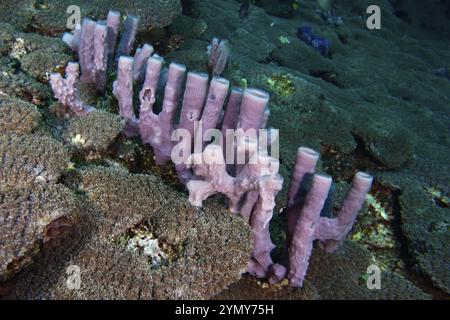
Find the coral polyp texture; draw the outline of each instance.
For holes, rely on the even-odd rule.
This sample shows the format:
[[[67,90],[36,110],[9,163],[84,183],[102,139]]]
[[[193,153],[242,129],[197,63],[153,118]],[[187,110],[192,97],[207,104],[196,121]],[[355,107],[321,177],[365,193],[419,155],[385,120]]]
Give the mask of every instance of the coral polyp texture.
[[[0,133],[3,134],[8,132],[20,134],[23,133],[31,133],[38,127],[41,116],[37,108],[32,104],[22,100],[4,96],[5,97],[0,96]]]
[[[5,134],[0,136],[0,162],[1,166],[0,177],[0,189],[4,189],[22,187],[27,187],[34,184],[40,184],[56,182],[64,171],[69,167],[70,161],[70,157],[66,148],[59,142],[46,136],[40,135],[27,135]]]
[[[30,264],[45,246],[54,239],[60,236],[77,221],[77,214],[74,196],[69,189],[61,185],[37,186],[11,190],[7,192],[0,190],[0,238],[2,245],[0,249],[0,281],[6,281]]]
[[[70,146],[80,151],[87,152],[98,153],[106,151],[108,147],[112,144],[117,137],[122,131],[125,125],[124,120],[119,116],[100,110],[96,110],[83,117],[70,117],[64,127],[64,131],[62,135],[65,143]]]
[[[66,286],[67,276],[64,269],[52,260],[38,262],[33,271],[19,279],[11,296],[34,298],[73,299],[206,299],[220,292],[233,282],[237,281],[245,270],[247,262],[251,254],[251,235],[246,223],[237,217],[231,215],[218,203],[210,203],[201,210],[191,206],[185,196],[172,190],[158,177],[151,175],[140,175],[131,174],[122,169],[95,167],[89,167],[78,172],[71,180],[71,185],[76,186],[87,195],[86,200],[91,211],[84,218],[92,221],[88,227],[92,231],[85,236],[85,241],[69,259],[68,265],[76,265],[90,277],[84,277],[79,290],[71,290]],[[163,257],[161,263],[155,266],[146,254],[131,247],[132,240],[142,233],[148,234],[149,239],[158,240],[159,249]],[[53,274],[48,273],[49,264],[54,270]]]

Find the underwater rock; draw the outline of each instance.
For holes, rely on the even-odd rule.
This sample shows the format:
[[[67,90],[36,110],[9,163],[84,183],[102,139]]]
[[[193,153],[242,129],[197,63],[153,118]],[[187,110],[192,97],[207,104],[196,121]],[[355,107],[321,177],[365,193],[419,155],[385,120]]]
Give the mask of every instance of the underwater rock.
[[[0,282],[6,281],[33,262],[35,256],[39,255],[42,248],[55,239],[61,236],[76,220],[76,208],[74,198],[70,190],[63,186],[57,184],[45,186],[36,185],[31,188],[15,189],[0,192],[0,241],[2,245],[0,249]]]
[[[337,27],[343,24],[343,20],[342,17],[335,15],[333,11],[331,10],[327,11],[318,9],[316,12],[326,24],[331,25],[335,27]]]
[[[0,59],[0,64],[2,68],[0,75],[0,92],[11,95],[15,95],[29,101],[39,105],[43,104],[48,97],[48,86],[44,85],[38,82],[46,83],[51,72],[57,71],[62,66],[66,64],[70,57],[65,51],[65,45],[61,40],[33,33],[23,33],[18,31],[12,26],[6,23],[1,23],[2,32],[0,34],[0,53],[5,54]]]
[[[9,133],[14,133],[18,134],[23,133],[31,133],[38,127],[41,115],[38,109],[32,104],[22,100],[0,95],[0,134]]]
[[[11,47],[13,43],[14,37],[15,39],[14,35],[16,31],[12,25],[10,24],[1,22],[0,25],[0,55],[4,55],[8,54],[11,50]]]
[[[233,284],[216,296],[211,299],[216,300],[318,300],[320,297],[313,285],[307,281],[301,289],[291,287],[286,283],[274,284],[267,283],[250,276],[243,276],[239,281]]]
[[[208,26],[203,19],[195,19],[185,15],[179,15],[174,21],[168,28],[169,32],[173,35],[178,35],[184,38],[192,38],[200,36],[207,30]]]
[[[446,67],[442,67],[435,70],[435,74],[439,77],[445,78],[449,80],[450,82],[450,72],[448,68]]]
[[[35,11],[35,1],[31,0],[5,0],[0,3],[0,21],[8,22],[10,24],[21,30],[26,29],[30,25],[34,15]]]
[[[113,168],[91,167],[81,171],[72,179],[71,186],[80,188],[97,213],[92,215],[93,221],[92,234],[61,269],[53,269],[54,278],[50,281],[43,276],[49,273],[48,266],[42,266],[23,280],[16,286],[12,296],[32,298],[78,299],[205,299],[217,294],[234,282],[238,280],[245,269],[252,250],[250,231],[245,222],[239,218],[229,214],[220,203],[210,202],[201,210],[191,206],[184,196],[172,190],[158,178],[152,175],[133,175],[122,169]],[[158,266],[154,267],[148,257],[141,253],[127,249],[128,241],[136,230],[146,230],[147,234],[158,240],[159,246],[169,257]],[[78,266],[81,272],[81,286],[79,290],[67,289],[65,267],[70,265]]]
[[[413,273],[422,279],[424,283],[438,293],[437,297],[445,297],[450,291],[450,275],[448,267],[450,260],[450,238],[448,230],[450,223],[448,216],[448,208],[442,200],[449,192],[449,173],[447,169],[449,161],[449,151],[445,146],[426,143],[421,143],[421,154],[417,154],[416,165],[405,171],[400,175],[394,172],[381,172],[377,175],[381,182],[399,191],[397,202],[399,219],[404,248],[407,251]]]
[[[60,39],[42,35],[35,33],[19,32],[14,33],[14,43],[17,45],[21,45],[24,51],[23,56],[30,53],[41,50],[50,50],[56,53],[65,53],[66,49],[64,42]]]
[[[219,37],[222,39],[233,39],[231,42],[233,46],[233,58],[236,52],[240,53],[245,52],[250,54],[254,60],[261,62],[266,62],[269,58],[271,53],[276,47],[278,42],[279,32],[271,32],[269,28],[273,20],[263,9],[255,6],[251,6],[251,13],[249,19],[240,19],[238,14],[240,5],[236,0],[232,2],[204,0],[196,0],[199,13],[202,18],[207,24],[208,28],[202,36],[202,38],[209,43],[213,37]]]
[[[97,154],[105,151],[114,141],[122,131],[125,125],[120,116],[99,110],[96,110],[85,116],[79,117],[73,117],[69,119],[65,125],[62,135],[66,144],[73,147],[79,151],[86,152],[86,153],[93,152]]]
[[[5,134],[0,136],[0,166],[2,169],[0,172],[0,189],[20,188],[30,186],[34,184],[42,184],[50,182],[56,182],[69,165],[70,158],[68,152],[61,143],[51,138],[40,135],[26,135]]]

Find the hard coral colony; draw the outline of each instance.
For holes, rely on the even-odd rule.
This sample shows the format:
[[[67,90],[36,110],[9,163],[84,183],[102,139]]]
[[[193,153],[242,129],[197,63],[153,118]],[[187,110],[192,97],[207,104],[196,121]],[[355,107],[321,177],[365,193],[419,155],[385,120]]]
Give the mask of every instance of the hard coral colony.
[[[130,57],[138,26],[138,17],[127,16],[117,50],[116,45],[121,20],[119,12],[109,11],[106,23],[85,19],[73,34],[65,34],[63,40],[79,55],[79,63],[71,62],[66,66],[66,78],[57,73],[51,75],[50,82],[56,98],[77,116],[83,117],[95,110],[80,99],[79,81],[94,84],[99,92],[105,91],[107,70],[117,64],[117,78],[113,85],[113,93],[119,104],[120,114],[127,122],[124,132],[127,137],[140,135],[143,142],[153,147],[157,165],[167,165],[176,146],[172,137],[176,129],[183,129],[190,134],[188,139],[183,138],[181,145],[190,150],[196,136],[202,135],[209,129],[220,128],[225,135],[228,129],[257,130],[265,128],[269,114],[269,93],[251,88],[230,88],[230,81],[219,77],[228,62],[229,50],[226,41],[214,39],[209,49],[212,80],[205,74],[187,71],[185,66],[174,62],[164,69],[164,58],[154,53],[153,47],[147,43],[135,51],[134,57]],[[321,217],[332,183],[332,178],[322,174],[314,174],[319,155],[316,151],[303,147],[299,148],[290,186],[288,202],[286,208],[288,223],[286,231],[288,251],[285,264],[276,264],[272,261],[271,252],[274,248],[270,235],[269,226],[275,205],[275,198],[282,188],[283,179],[279,173],[279,160],[263,151],[262,145],[277,138],[277,130],[269,130],[270,141],[246,134],[241,135],[222,148],[219,143],[203,143],[200,149],[183,155],[182,161],[175,164],[178,176],[189,192],[189,201],[195,206],[201,207],[204,200],[217,193],[225,195],[231,212],[242,216],[251,226],[254,248],[247,270],[250,274],[276,282],[288,278],[292,286],[299,287],[303,285],[314,240],[320,240],[328,252],[334,251],[345,238],[351,228],[371,186],[372,177],[365,173],[359,172],[355,175],[352,187],[335,218]],[[329,53],[330,44],[327,40],[314,36],[310,28],[302,28],[299,32],[300,37],[325,56]],[[224,157],[228,149],[239,150],[246,160],[243,164],[225,164]],[[161,112],[155,113],[158,86],[165,82],[165,86]],[[135,114],[133,104],[134,88],[139,88],[139,117]],[[305,192],[304,184],[307,176],[312,182]],[[179,104],[181,108],[179,124],[175,123]],[[201,128],[196,128],[195,121],[201,121]],[[222,116],[222,109],[227,105]]]

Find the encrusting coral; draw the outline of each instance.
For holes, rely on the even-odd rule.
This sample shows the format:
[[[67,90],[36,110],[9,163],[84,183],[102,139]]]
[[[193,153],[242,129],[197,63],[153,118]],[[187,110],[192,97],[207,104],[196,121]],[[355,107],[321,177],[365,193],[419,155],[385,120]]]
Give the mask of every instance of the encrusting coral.
[[[64,171],[68,168],[70,159],[69,153],[61,143],[49,137],[35,134],[31,135],[27,134],[22,135],[10,134],[0,135],[0,167],[2,168],[0,172],[0,189],[3,190],[11,188],[16,188],[27,187],[33,184],[43,184],[51,182],[56,182]]]
[[[63,138],[67,145],[73,146],[78,150],[82,151],[99,153],[105,151],[122,131],[124,127],[124,122],[121,117],[101,110],[96,110],[83,117],[77,117],[69,118],[64,128]]]
[[[59,236],[76,221],[76,209],[75,200],[71,191],[67,188],[58,184],[35,186],[5,191],[0,190],[0,241],[2,245],[0,249],[0,282],[6,281],[32,262],[46,243]]]
[[[93,221],[91,228],[93,232],[85,240],[79,249],[70,257],[65,266],[76,265],[83,271],[80,290],[69,290],[66,285],[67,275],[64,268],[54,268],[52,274],[48,275],[48,263],[44,261],[16,284],[11,296],[16,297],[64,299],[204,299],[212,297],[239,279],[245,269],[252,250],[250,230],[244,221],[227,213],[220,203],[210,202],[201,210],[191,206],[185,196],[171,189],[159,178],[152,175],[130,174],[125,169],[98,167],[87,167],[82,170],[75,172],[68,182],[71,187],[79,188],[79,192],[84,193],[90,209],[96,211],[88,214]],[[137,234],[134,230],[144,230],[158,240],[159,248],[168,256],[159,265],[154,266],[148,256],[130,247],[128,242]]]
[[[32,104],[19,99],[0,95],[0,134],[8,133],[14,133],[18,134],[25,133],[31,133],[38,127],[41,116],[38,109]]]

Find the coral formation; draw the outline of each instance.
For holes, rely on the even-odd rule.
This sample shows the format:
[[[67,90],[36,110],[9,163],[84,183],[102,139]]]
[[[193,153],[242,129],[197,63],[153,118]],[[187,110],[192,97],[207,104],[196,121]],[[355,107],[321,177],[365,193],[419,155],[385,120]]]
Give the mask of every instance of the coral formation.
[[[48,265],[45,261],[26,277],[18,282],[11,296],[34,298],[75,299],[181,299],[208,298],[218,293],[237,280],[244,271],[251,253],[251,235],[246,223],[239,218],[231,215],[218,203],[209,203],[201,210],[192,207],[183,195],[170,189],[158,178],[152,175],[133,175],[122,169],[98,167],[88,167],[78,173],[71,179],[71,186],[79,188],[87,197],[91,208],[95,208],[96,213],[89,214],[93,220],[92,233],[65,265],[77,265],[83,272],[80,290],[69,290],[66,285],[65,268],[55,269],[51,279],[46,278],[48,274]],[[120,240],[129,233],[131,229],[138,229],[143,225],[153,238],[158,240],[160,247],[169,246],[175,249],[172,259],[155,267],[144,254],[130,250]]]
[[[0,165],[2,169],[0,172],[0,189],[5,190],[12,188],[28,187],[33,184],[41,184],[49,182],[56,182],[69,165],[70,158],[68,152],[61,143],[51,138],[40,135],[27,135],[4,134],[0,136]]]
[[[83,117],[74,117],[69,119],[65,125],[63,133],[63,138],[66,144],[74,147],[78,150],[86,152],[92,152],[99,153],[103,152],[113,143],[116,138],[122,131],[124,127],[124,121],[118,116],[104,111],[96,110]]]
[[[14,133],[18,134],[25,133],[31,133],[38,127],[41,116],[39,110],[33,105],[25,101],[7,96],[0,96],[0,134],[9,133]]]
[[[0,241],[2,245],[0,249],[0,282],[7,280],[30,264],[46,243],[59,236],[76,221],[76,208],[74,198],[70,190],[61,185],[36,185],[30,188],[16,189],[6,191],[0,190]]]
[[[410,281],[403,277],[382,269],[381,276],[382,285],[380,290],[367,290],[367,268],[371,265],[379,265],[367,250],[358,245],[348,241],[335,253],[331,254],[317,247],[311,256],[310,266],[305,283],[309,282],[314,284],[315,287],[322,299],[332,300],[341,299],[372,300],[385,299],[389,300],[408,299],[430,299],[429,295],[425,293]]]
[[[94,2],[87,0],[77,0],[76,2],[69,0],[49,0],[45,1],[23,0],[16,1],[12,0],[6,0],[2,2],[2,9],[0,13],[0,20],[16,25],[22,29],[28,28],[26,26],[32,25],[42,33],[54,36],[58,36],[66,31],[67,17],[65,13],[68,7],[75,4],[82,8],[82,14],[87,17],[101,15],[102,20],[106,18],[106,14],[110,8],[114,8],[120,12],[133,12],[139,17],[140,21],[139,31],[145,31],[153,29],[167,27],[181,12],[181,5],[179,0],[130,0],[125,2],[121,0],[98,0]],[[58,12],[62,14],[54,14]]]

